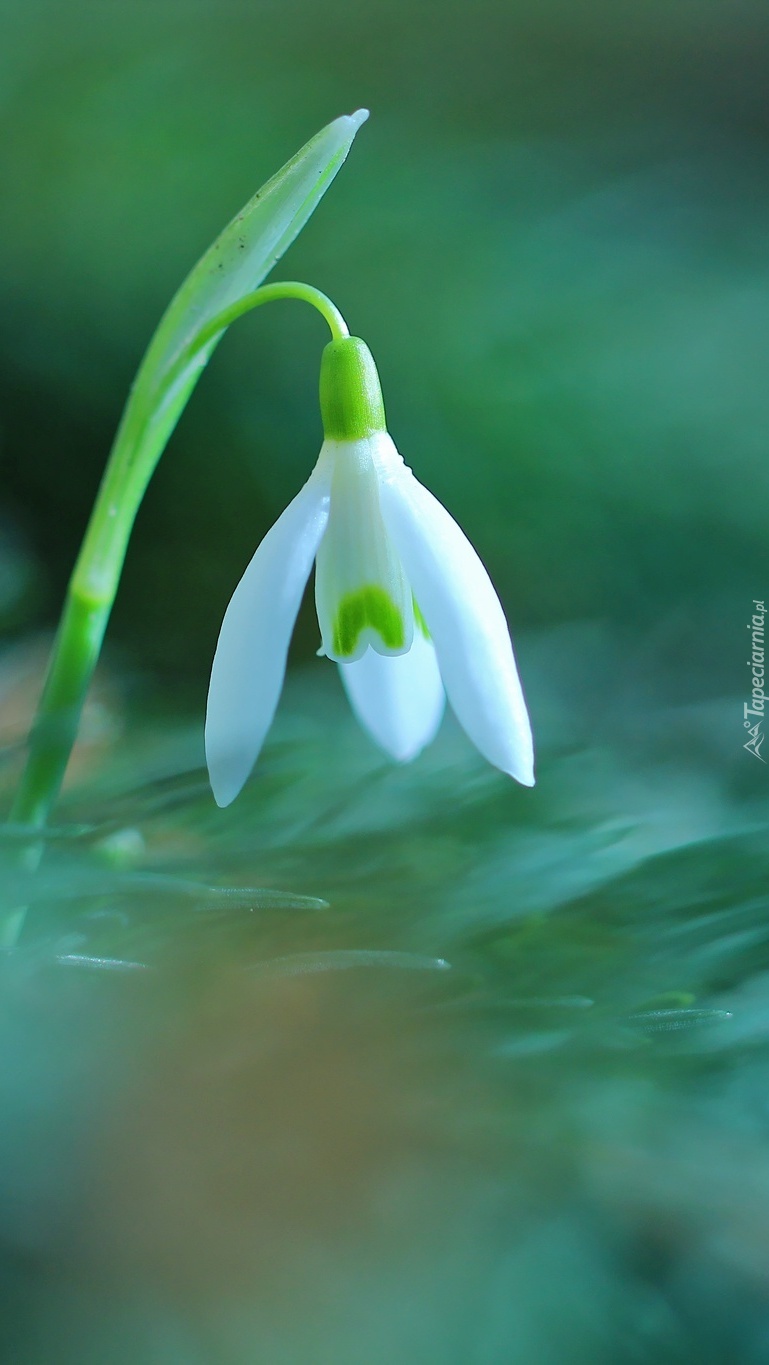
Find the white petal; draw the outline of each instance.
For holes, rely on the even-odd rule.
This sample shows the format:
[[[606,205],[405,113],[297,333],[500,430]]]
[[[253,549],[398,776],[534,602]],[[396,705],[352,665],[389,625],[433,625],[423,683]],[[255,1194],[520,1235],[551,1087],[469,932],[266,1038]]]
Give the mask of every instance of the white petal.
[[[377,444],[385,434],[352,441],[325,440],[322,454],[333,463],[329,523],[318,552],[315,584],[316,602],[325,655],[341,663],[361,658],[369,646],[383,655],[401,655],[410,649],[413,630],[412,596],[399,559],[385,530],[379,505],[380,480],[375,455]]]
[[[273,719],[284,680],[288,647],[303,593],[328,518],[331,465],[321,458],[310,478],[263,539],[239,583],[227,608],[218,640],[209,687],[205,735],[206,758],[214,796],[219,806],[228,806],[241,790],[256,760]]]
[[[434,738],[440,724],[445,706],[445,695],[432,642],[426,640],[419,629],[415,629],[412,647],[408,653],[395,657],[382,655],[369,648],[357,662],[339,664],[341,677],[352,707],[359,721],[381,748],[397,761],[404,762],[411,760]]]
[[[383,470],[380,497],[384,522],[395,544],[434,643],[443,682],[451,705],[462,727],[487,760],[528,787],[534,784],[532,735],[503,610],[486,571],[472,546],[448,512],[408,469],[394,465]]]

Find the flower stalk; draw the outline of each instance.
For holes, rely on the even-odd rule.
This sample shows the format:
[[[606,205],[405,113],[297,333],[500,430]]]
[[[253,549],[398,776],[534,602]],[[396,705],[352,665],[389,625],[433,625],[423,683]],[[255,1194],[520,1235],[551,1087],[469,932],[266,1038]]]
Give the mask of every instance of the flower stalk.
[[[319,292],[306,285],[260,285],[312,215],[343,164],[369,111],[362,109],[336,119],[318,132],[262,187],[224,229],[186,277],[159,322],[133,384],[70,583],[41,698],[29,740],[27,761],[10,814],[11,820],[36,832],[44,827],[59,790],[78,729],[83,704],[100,653],[135,517],[148,483],[203,369],[229,324],[248,310],[272,299],[291,296],[313,303],[328,321],[334,338],[348,333],[339,311]],[[24,866],[34,868],[42,847],[37,840],[23,850]],[[17,936],[23,913],[5,933],[4,946],[10,946]]]

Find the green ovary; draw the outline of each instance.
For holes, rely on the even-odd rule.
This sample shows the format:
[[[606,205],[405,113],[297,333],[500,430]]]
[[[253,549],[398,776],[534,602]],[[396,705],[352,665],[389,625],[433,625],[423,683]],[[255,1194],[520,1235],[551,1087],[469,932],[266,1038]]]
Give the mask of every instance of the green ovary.
[[[405,629],[402,614],[385,589],[375,585],[369,585],[346,595],[342,598],[333,626],[333,654],[340,658],[348,658],[355,653],[358,641],[363,631],[369,628],[378,634],[386,648],[392,650],[404,649],[405,641]]]

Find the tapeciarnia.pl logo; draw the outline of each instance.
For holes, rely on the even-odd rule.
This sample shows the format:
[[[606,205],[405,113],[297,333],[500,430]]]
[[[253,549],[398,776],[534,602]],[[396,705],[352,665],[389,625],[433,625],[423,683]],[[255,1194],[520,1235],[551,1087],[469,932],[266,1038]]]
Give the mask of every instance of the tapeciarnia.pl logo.
[[[764,623],[766,611],[764,602],[753,599],[754,613],[751,621],[747,625],[747,629],[752,632],[752,647],[751,658],[747,660],[751,673],[752,696],[750,702],[744,704],[744,726],[749,735],[748,741],[742,746],[762,762],[766,763],[760,752],[765,736],[762,729],[765,712],[766,695],[764,691],[765,668]]]

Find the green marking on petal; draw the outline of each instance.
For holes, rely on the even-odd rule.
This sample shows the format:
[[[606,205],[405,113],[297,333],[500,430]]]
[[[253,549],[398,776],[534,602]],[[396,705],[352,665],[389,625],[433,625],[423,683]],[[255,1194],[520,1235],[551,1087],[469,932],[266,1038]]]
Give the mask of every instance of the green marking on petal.
[[[390,649],[403,649],[405,642],[405,629],[402,614],[385,589],[376,585],[370,585],[342,597],[333,627],[333,653],[341,659],[354,655],[360,635],[367,627],[376,631],[385,646]]]
[[[426,640],[430,640],[431,636],[427,624],[415,597],[412,595],[412,599],[414,623]]]

